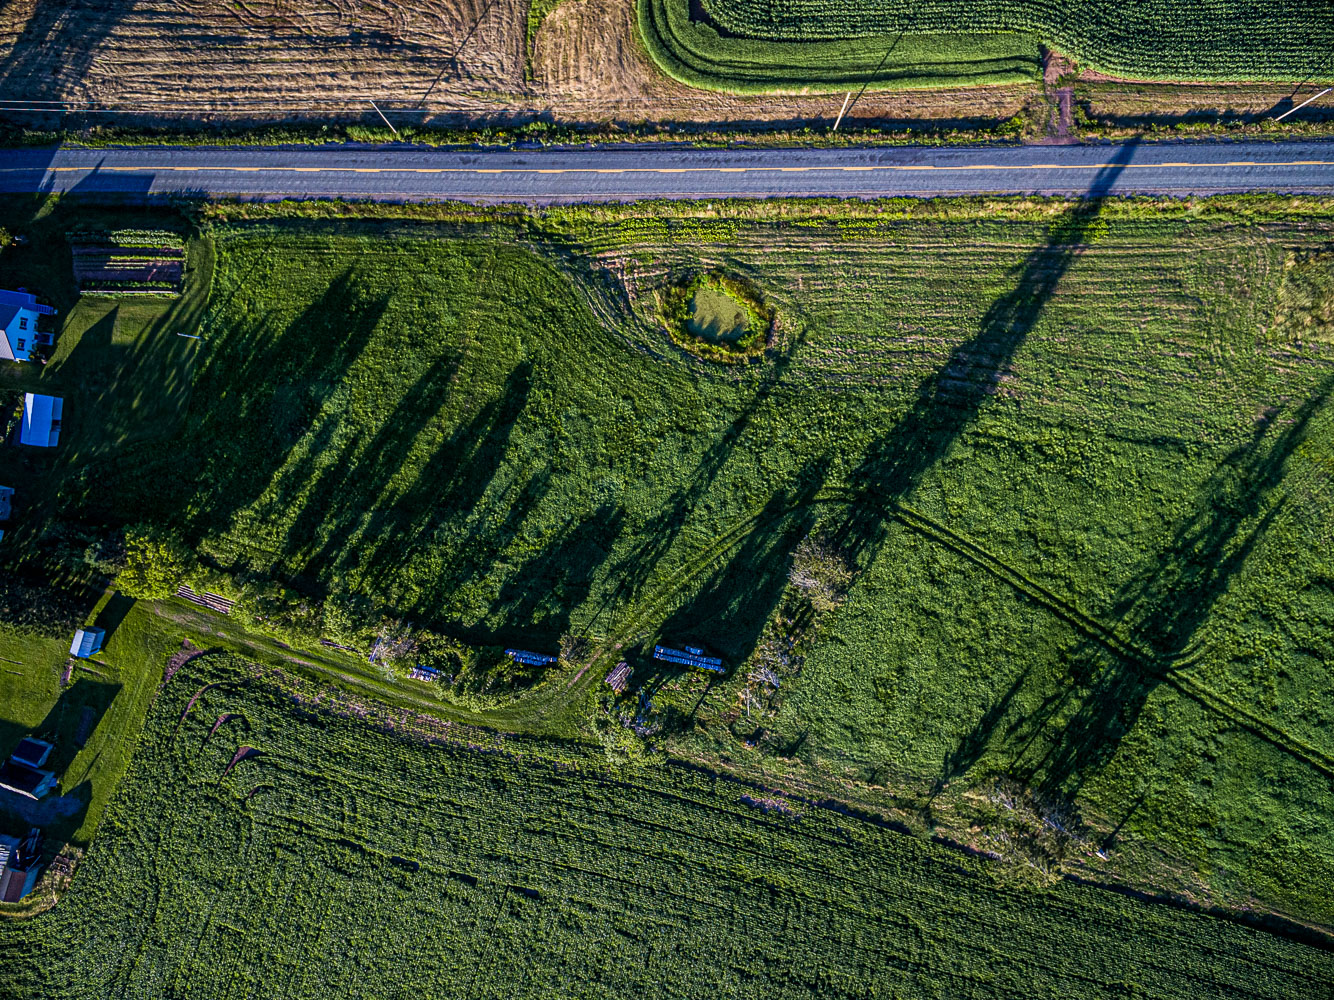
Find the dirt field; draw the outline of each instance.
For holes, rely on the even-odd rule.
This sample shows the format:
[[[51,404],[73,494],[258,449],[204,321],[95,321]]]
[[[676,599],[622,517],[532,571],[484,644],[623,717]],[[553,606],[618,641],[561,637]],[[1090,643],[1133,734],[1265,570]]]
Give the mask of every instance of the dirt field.
[[[733,96],[693,90],[660,74],[639,45],[634,0],[569,0],[546,17],[527,53],[528,0],[82,0],[0,0],[0,103],[34,109],[46,102],[77,102],[80,108],[114,109],[118,115],[192,113],[211,120],[250,121],[329,115],[375,120],[371,99],[410,122],[433,116],[549,116],[562,120],[641,122],[687,121],[723,127],[767,123],[796,128],[829,124],[842,101],[828,96]],[[1250,113],[1273,107],[1292,92],[1291,86],[1153,85],[1082,82],[1074,95],[1098,117],[1160,120],[1227,109]],[[985,128],[1045,102],[1039,84],[950,90],[867,93],[854,105],[854,118]]]
[[[413,4],[379,0],[11,0],[0,9],[0,98],[7,100],[98,100],[110,105],[151,104],[195,108],[271,108],[294,111],[334,108],[373,98],[402,107],[429,101],[433,106],[472,108],[485,103],[476,96],[523,91],[526,0],[414,0]]]
[[[1076,96],[1094,118],[1146,123],[1170,117],[1197,118],[1278,113],[1314,94],[1324,86],[1314,84],[1298,87],[1291,84],[1163,84],[1109,81],[1087,73],[1076,86]],[[1329,114],[1330,101],[1312,104],[1307,115]]]

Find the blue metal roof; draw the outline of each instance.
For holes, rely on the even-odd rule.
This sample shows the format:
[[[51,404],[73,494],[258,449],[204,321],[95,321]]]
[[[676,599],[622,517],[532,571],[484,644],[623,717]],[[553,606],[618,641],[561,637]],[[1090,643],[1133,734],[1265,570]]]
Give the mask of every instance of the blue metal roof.
[[[724,672],[721,659],[713,657],[699,655],[655,644],[653,658],[659,660],[698,668],[720,673]]]
[[[70,650],[70,655],[79,658],[85,658],[101,650],[105,631],[101,628],[93,627],[76,631]]]
[[[505,654],[518,663],[534,666],[543,666],[557,662],[557,657],[518,649],[505,649]]]
[[[57,312],[53,307],[39,304],[35,296],[30,293],[4,289],[0,289],[0,305],[10,305],[31,310],[43,315],[53,315]]]
[[[39,394],[27,393],[24,398],[23,415],[19,438],[21,444],[45,447],[54,447],[58,442],[63,411],[63,398]]]
[[[40,767],[44,764],[52,749],[52,744],[25,736],[19,742],[12,754],[13,759],[32,767]]]

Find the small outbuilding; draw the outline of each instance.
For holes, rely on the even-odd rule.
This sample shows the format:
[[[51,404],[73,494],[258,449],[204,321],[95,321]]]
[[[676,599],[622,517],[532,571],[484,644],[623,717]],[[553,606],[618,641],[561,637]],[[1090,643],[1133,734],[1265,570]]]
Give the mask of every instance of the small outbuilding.
[[[15,492],[13,488],[4,486],[0,486],[0,522],[8,521],[12,514],[12,499]]]
[[[49,336],[44,335],[40,341],[36,322],[41,315],[54,315],[57,311],[49,306],[39,304],[34,296],[26,292],[0,289],[0,360],[28,361],[32,350],[37,344],[49,342]]]
[[[77,630],[70,648],[70,655],[77,658],[87,658],[101,651],[105,636],[105,629],[98,627],[89,627]]]
[[[33,890],[40,872],[41,840],[40,830],[34,827],[24,839],[0,835],[0,902],[18,902]]]
[[[63,413],[63,398],[30,393],[24,395],[23,415],[18,438],[21,444],[42,447],[55,447],[58,443]]]
[[[0,766],[0,787],[24,797],[35,800],[40,799],[57,786],[56,778],[53,772],[32,767],[11,757]]]
[[[52,743],[30,737],[23,737],[10,757],[18,762],[34,768],[40,768],[47,760],[53,748]]]

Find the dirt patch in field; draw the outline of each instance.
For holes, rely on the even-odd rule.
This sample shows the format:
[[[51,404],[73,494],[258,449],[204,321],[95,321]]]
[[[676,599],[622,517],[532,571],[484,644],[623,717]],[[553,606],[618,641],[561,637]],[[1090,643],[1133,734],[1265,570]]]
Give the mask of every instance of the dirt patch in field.
[[[1291,84],[1153,83],[1117,80],[1086,70],[1076,83],[1076,99],[1090,119],[1128,126],[1157,124],[1166,125],[1192,121],[1201,122],[1231,118],[1272,117],[1287,111],[1322,89],[1310,84],[1300,87]],[[1334,101],[1316,101],[1288,121],[1317,120],[1334,116]]]
[[[630,121],[763,122],[809,123],[826,117],[831,125],[842,103],[843,95],[727,95],[690,88],[663,75],[645,53],[639,40],[634,3],[627,0],[570,0],[545,18],[533,44],[532,69],[534,89],[543,94],[558,115],[623,118]],[[864,93],[851,109],[849,121],[866,118],[907,120],[962,119],[980,122],[1006,119],[1018,113],[1035,88],[1027,86]]]
[[[181,649],[170,657],[164,669],[164,675],[160,687],[164,687],[184,665],[197,657],[204,655],[208,651],[197,648],[187,639],[182,641]]]
[[[226,777],[229,772],[238,764],[243,761],[255,758],[263,755],[263,751],[247,745],[239,747],[224,771],[221,777]]]
[[[225,713],[219,715],[209,732],[205,740],[211,739],[220,727],[238,715],[231,713]]]

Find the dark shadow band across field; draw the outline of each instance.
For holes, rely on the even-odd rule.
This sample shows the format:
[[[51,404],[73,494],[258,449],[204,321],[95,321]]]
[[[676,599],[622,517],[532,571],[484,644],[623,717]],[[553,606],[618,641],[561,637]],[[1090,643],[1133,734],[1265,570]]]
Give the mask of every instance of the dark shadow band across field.
[[[1202,633],[1217,603],[1283,508],[1281,488],[1286,464],[1334,390],[1334,379],[1329,379],[1288,417],[1260,420],[1251,439],[1225,457],[1197,497],[1193,513],[1178,526],[1167,549],[1123,586],[1108,616],[1131,635],[1139,647],[1153,651],[1154,660],[1118,656],[1101,644],[1082,641],[1070,655],[1067,686],[1049,696],[1039,710],[1009,725],[1005,742],[1013,748],[1010,772],[1052,794],[1077,794],[1085,778],[1113,756],[1123,738],[1133,728],[1155,688],[1167,682],[1192,697],[1189,657],[1207,637]],[[985,727],[998,721],[992,714],[964,743],[973,751],[951,762],[951,771],[962,773],[992,736]],[[1257,735],[1287,750],[1282,734],[1260,729]],[[1334,778],[1328,759],[1307,761]],[[1245,728],[1254,727],[1243,717],[1233,720]]]
[[[732,662],[747,662],[783,594],[795,545],[819,523],[835,547],[863,569],[883,544],[889,525],[901,517],[899,507],[974,422],[985,401],[995,394],[1011,362],[1070,267],[1075,263],[1100,215],[1103,196],[1134,157],[1135,144],[1128,144],[1089,182],[1088,197],[1075,202],[1049,227],[1047,243],[1031,251],[1019,267],[1012,289],[986,310],[978,334],[954,349],[944,364],[919,384],[909,411],[870,445],[844,485],[829,491],[830,456],[809,462],[790,489],[772,495],[750,530],[718,553],[698,553],[697,560],[724,556],[686,603],[678,605],[655,632],[668,642],[683,637],[712,645]],[[628,566],[638,566],[642,575],[672,548],[691,508],[715,478],[756,411],[780,384],[791,353],[773,365],[751,403],[707,452],[688,486],[682,489],[648,534],[649,542],[634,552],[627,565],[628,594],[636,595],[648,576],[628,577]],[[815,509],[842,495],[841,508],[820,522]],[[646,677],[653,688],[672,675],[655,664]]]

